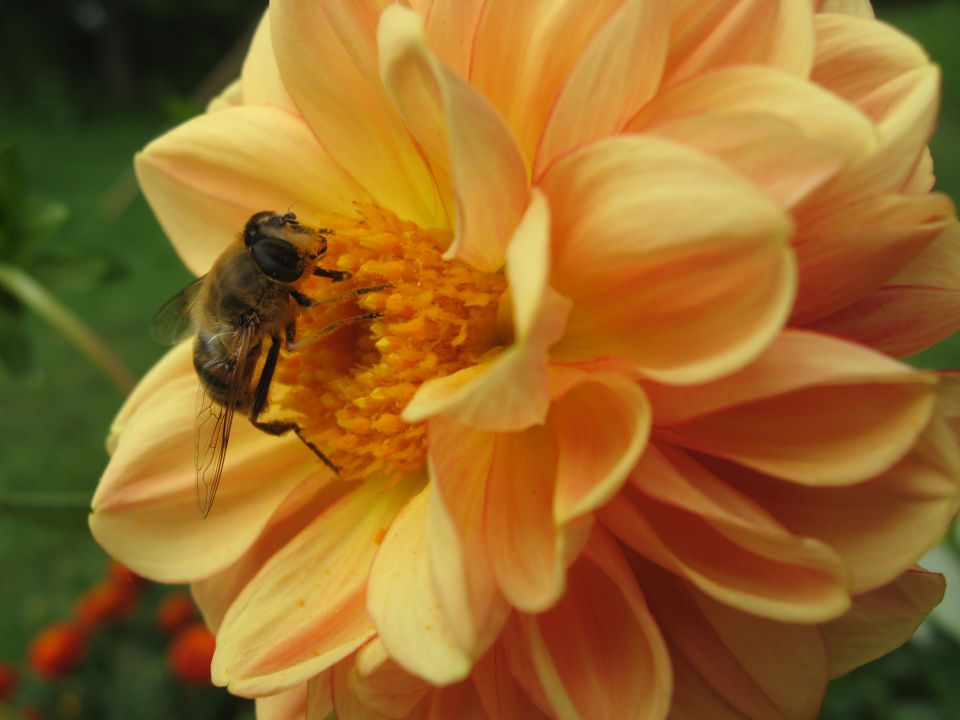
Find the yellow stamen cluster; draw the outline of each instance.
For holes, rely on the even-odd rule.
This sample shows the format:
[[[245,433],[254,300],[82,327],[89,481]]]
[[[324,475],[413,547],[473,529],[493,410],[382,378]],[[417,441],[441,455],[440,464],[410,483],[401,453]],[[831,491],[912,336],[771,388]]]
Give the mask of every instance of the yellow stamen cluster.
[[[298,323],[298,342],[304,346],[281,360],[275,380],[284,387],[276,396],[280,411],[295,412],[304,436],[322,450],[339,469],[343,480],[358,480],[377,474],[411,471],[426,464],[426,425],[405,423],[400,417],[403,409],[421,383],[478,363],[484,355],[501,344],[497,322],[498,304],[507,284],[502,275],[479,272],[461,263],[442,260],[442,254],[451,241],[450,230],[424,230],[378,208],[364,207],[361,219],[325,218],[325,226],[335,231],[328,238],[328,252],[319,264],[324,268],[350,271],[351,279],[336,283],[318,278],[303,289],[315,299],[342,295],[350,290],[388,285],[386,289],[320,304],[303,312]],[[310,339],[335,321],[380,312],[381,318],[348,324],[313,344]]]

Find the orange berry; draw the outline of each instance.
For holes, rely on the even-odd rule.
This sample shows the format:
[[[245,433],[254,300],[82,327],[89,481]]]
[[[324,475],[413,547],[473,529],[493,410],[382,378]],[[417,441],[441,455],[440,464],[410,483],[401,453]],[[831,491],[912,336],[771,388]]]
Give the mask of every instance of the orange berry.
[[[168,657],[171,666],[175,674],[188,683],[201,685],[210,683],[210,666],[215,648],[215,638],[203,624],[195,623],[181,630],[174,639],[169,648]]]
[[[108,621],[119,619],[129,614],[136,604],[137,596],[137,588],[128,582],[112,580],[107,580],[100,583],[81,596],[75,604],[74,613],[76,620],[84,627],[91,628]]]
[[[29,666],[41,677],[54,678],[68,673],[78,665],[84,655],[86,644],[86,637],[82,627],[70,621],[51,625],[44,629],[34,637],[27,654]]]
[[[196,617],[196,610],[192,599],[187,593],[176,592],[167,595],[160,603],[157,609],[155,620],[158,630],[165,634],[172,634]]]
[[[0,662],[0,702],[8,701],[12,698],[18,683],[18,674],[15,668],[9,663]]]

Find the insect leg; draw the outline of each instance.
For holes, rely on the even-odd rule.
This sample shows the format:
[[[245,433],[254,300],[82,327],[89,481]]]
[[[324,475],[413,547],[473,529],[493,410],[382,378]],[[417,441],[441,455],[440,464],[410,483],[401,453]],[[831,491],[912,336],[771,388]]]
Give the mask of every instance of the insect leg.
[[[336,282],[337,282],[347,279],[353,275],[350,272],[333,270],[319,267],[315,267],[313,271],[314,275],[331,279]]]
[[[249,416],[250,422],[260,430],[272,435],[282,435],[292,430],[302,442],[326,465],[337,474],[338,468],[313,443],[303,436],[301,429],[296,423],[285,421],[274,421],[262,422],[257,419],[266,406],[270,386],[275,372],[280,350],[280,338],[276,334],[271,337],[271,344],[266,357],[262,371],[255,390]],[[291,322],[286,331],[289,339],[291,328],[295,326]]]
[[[378,312],[372,312],[356,316],[343,318],[335,321],[293,345],[292,350],[299,350],[307,346],[319,341],[328,336],[340,328],[357,323],[375,320],[383,317],[383,314]]]

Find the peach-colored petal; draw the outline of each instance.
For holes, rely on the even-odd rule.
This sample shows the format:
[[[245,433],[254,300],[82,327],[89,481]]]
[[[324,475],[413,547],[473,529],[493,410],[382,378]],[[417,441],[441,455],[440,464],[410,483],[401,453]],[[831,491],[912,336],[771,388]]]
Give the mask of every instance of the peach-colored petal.
[[[215,683],[225,685],[235,694],[246,695],[274,692],[301,683],[349,654],[375,633],[365,608],[367,578],[380,536],[422,481],[415,475],[392,483],[371,480],[354,490],[324,512],[265,564],[228,610],[218,634],[218,644],[211,671]]]
[[[478,26],[480,15],[488,4],[487,0],[426,0],[422,3],[423,7],[418,7],[417,0],[412,0],[411,5],[425,18],[424,23],[425,32],[429,46],[441,62],[462,78],[469,77],[474,45],[474,37]]]
[[[621,376],[596,374],[589,377],[566,393],[553,404],[546,424],[559,450],[553,508],[555,522],[559,525],[566,524],[598,508],[618,491],[646,445],[651,425],[651,410],[643,391],[634,383]]]
[[[304,720],[307,712],[307,684],[303,683],[277,694],[256,699],[255,704],[257,720]]]
[[[590,43],[623,4],[623,0],[597,0],[585,3],[575,0],[556,3],[520,2],[513,0],[489,0],[481,13],[473,42],[469,80],[497,108],[511,130],[529,167],[533,161],[545,122],[572,69]]]
[[[360,703],[374,711],[393,718],[406,718],[431,688],[424,681],[408,673],[389,657],[380,638],[375,638],[357,652],[354,667],[349,673],[347,680],[351,690]]]
[[[733,376],[702,386],[679,389],[652,385],[647,388],[658,422],[664,423],[660,436],[682,446],[734,461],[772,475],[807,485],[840,485],[864,480],[889,468],[909,450],[931,415],[936,379],[868,350],[842,341],[794,331],[782,335],[754,364]]]
[[[807,324],[838,310],[880,287],[926,248],[953,220],[953,205],[947,197],[939,194],[915,195],[872,195],[814,222],[804,223],[795,242],[799,272],[798,299],[791,316],[791,324]],[[852,267],[858,268],[856,274],[848,270]]]
[[[209,101],[206,108],[206,112],[210,113],[244,104],[244,100],[242,92],[242,85],[239,78],[231,83]]]
[[[912,568],[890,583],[870,592],[855,597],[851,610],[846,615],[821,627],[828,651],[831,677],[837,677],[890,652],[908,640],[928,613],[940,602],[944,594],[945,582],[942,575],[928,572],[920,568]]]
[[[527,720],[547,720],[548,716],[534,704],[518,685],[510,671],[503,647],[498,643],[482,658],[475,665],[471,678],[474,683],[489,720],[514,720],[520,718]]]
[[[763,188],[786,208],[794,207],[832,177],[848,163],[853,148],[839,146],[834,142],[808,135],[786,120],[757,112],[706,112],[701,114],[679,117],[658,125],[650,132],[676,140],[715,156]]]
[[[792,534],[745,494],[734,491],[682,452],[674,449],[650,447],[634,471],[630,487],[600,511],[600,520],[631,548],[682,577],[714,599],[749,613],[785,622],[815,622],[836,617],[849,607],[845,570],[840,557],[822,542]]]
[[[610,18],[584,49],[571,70],[550,111],[538,147],[533,169],[534,178],[539,177],[550,163],[564,153],[606,136],[618,133],[625,124],[656,92],[665,64],[670,22],[669,0],[627,0]]]
[[[479,657],[494,640],[506,618],[508,607],[498,588],[491,564],[487,557],[484,522],[486,507],[487,480],[496,443],[494,437],[442,419],[431,421],[429,433],[430,473],[434,491],[429,497],[426,515],[426,537],[433,588],[440,599],[439,608],[459,647],[473,658]]]
[[[960,329],[960,225],[954,222],[910,263],[880,288],[841,310],[818,320],[813,324],[813,328],[848,338],[894,356],[909,356],[929,347]]]
[[[337,720],[389,720],[390,716],[386,715],[364,704],[356,694],[350,681],[350,677],[354,670],[352,659],[348,657],[333,667],[331,671],[331,690],[333,713]],[[315,718],[311,717],[307,720],[327,720],[319,716]]]
[[[446,720],[453,718],[460,720],[489,720],[479,695],[471,682],[464,681],[454,685],[437,689],[430,695],[429,710],[426,720]]]
[[[867,117],[855,107],[814,84],[773,68],[754,66],[736,66],[716,70],[693,78],[662,92],[643,108],[628,126],[628,130],[639,132],[649,131],[660,125],[681,117],[709,112],[760,113],[789,122],[803,133],[817,139],[835,143],[846,156],[862,155],[876,148],[878,143],[877,131]]]
[[[303,720],[328,720],[333,710],[332,687],[333,677],[333,670],[328,670],[310,679],[306,685],[306,692],[307,710]]]
[[[934,420],[909,454],[885,473],[866,482],[838,488],[814,488],[788,483],[777,483],[768,477],[753,475],[738,467],[713,467],[727,483],[749,495],[794,533],[822,539],[842,557],[850,572],[851,590],[857,593],[870,590],[891,580],[917,560],[939,541],[943,529],[960,508],[960,452],[951,431],[939,420]]]
[[[265,106],[239,106],[196,118],[158,138],[137,155],[135,164],[138,180],[156,216],[187,266],[198,275],[206,272],[215,259],[243,227],[253,213],[262,210],[284,210],[294,203],[305,222],[316,212],[338,212],[353,214],[353,201],[369,201],[369,196],[320,149],[303,120],[278,109]]]
[[[806,76],[812,63],[814,44],[812,11],[808,0],[714,0],[708,4],[697,0],[673,0],[673,16],[665,81],[672,84],[719,66],[749,64],[775,66],[799,76]]]
[[[833,13],[872,18],[875,17],[873,9],[870,0],[816,0],[815,5],[819,13]]]
[[[613,541],[601,531],[592,536],[581,560],[571,568],[569,588],[557,605],[540,615],[516,615],[505,632],[503,641],[509,665],[518,681],[532,696],[548,706],[557,718],[665,718],[669,709],[672,686],[672,674],[665,644],[625,560]]]
[[[684,384],[699,382],[736,370],[755,356],[780,330],[794,295],[794,266],[788,240],[792,225],[782,209],[752,184],[715,159],[665,139],[632,135],[603,140],[558,161],[544,177],[542,187],[551,204],[554,251],[553,286],[573,303],[565,335],[553,348],[551,355],[563,360],[589,360],[607,355],[629,358],[644,375],[669,383]],[[690,220],[695,207],[698,221]]]
[[[270,4],[270,24],[277,64],[287,90],[312,131],[315,139],[341,171],[349,173],[369,194],[377,204],[423,227],[442,227],[448,224],[433,178],[381,84],[377,64],[376,30],[383,4],[377,0],[357,0],[316,3],[305,3],[289,0]],[[303,175],[294,174],[300,187],[310,186]]]
[[[709,710],[725,703],[736,711],[735,717],[787,720],[804,720],[815,717],[827,682],[827,655],[818,627],[774,622],[731,609],[700,594],[665,571],[643,560],[633,563],[640,585],[651,590],[646,596],[651,610],[670,647],[670,654],[678,673],[674,704],[680,717],[714,717]]]
[[[384,84],[409,129],[431,162],[449,172],[456,213],[455,238],[445,257],[460,260],[482,270],[495,271],[503,264],[505,248],[527,204],[528,192],[525,166],[509,129],[489,102],[471,86],[448,70],[444,69],[426,47],[421,20],[415,12],[393,5],[383,12],[378,34],[380,69]]]
[[[252,105],[269,105],[298,116],[299,112],[286,89],[278,67],[273,47],[270,28],[270,12],[265,12],[252,38],[250,47],[244,60],[241,76],[241,89],[244,103]]]
[[[450,625],[440,607],[440,600],[432,584],[429,552],[426,542],[426,515],[428,498],[432,491],[429,486],[409,501],[393,523],[385,537],[371,569],[367,593],[367,608],[383,644],[392,659],[409,672],[435,685],[446,685],[463,679],[469,674],[472,660],[458,645]]]
[[[547,365],[547,350],[562,334],[571,303],[549,287],[549,213],[545,199],[539,191],[534,190],[531,202],[514,234],[507,251],[508,277],[514,334],[513,343],[494,358],[445,377],[429,380],[421,386],[403,411],[403,418],[408,422],[418,422],[433,416],[444,415],[458,422],[486,430],[501,431],[521,430],[534,424],[542,423],[551,401]]]
[[[206,520],[200,513],[197,499],[195,462],[197,377],[182,346],[168,355],[132,396],[118,418],[120,433],[114,440],[114,452],[92,502],[93,512],[89,520],[93,536],[112,555],[145,577],[164,582],[189,582],[210,575],[233,563],[256,539],[278,506],[296,485],[315,472],[330,475],[295,437],[276,438],[256,429],[243,418],[235,419],[216,505]]]

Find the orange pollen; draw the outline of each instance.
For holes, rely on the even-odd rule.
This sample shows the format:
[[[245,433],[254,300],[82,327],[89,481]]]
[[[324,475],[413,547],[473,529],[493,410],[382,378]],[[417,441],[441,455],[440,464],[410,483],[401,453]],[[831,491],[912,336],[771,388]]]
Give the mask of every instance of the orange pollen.
[[[279,388],[272,393],[277,412],[294,413],[304,437],[317,446],[338,468],[343,480],[360,480],[376,475],[404,473],[426,465],[426,424],[408,424],[400,415],[420,384],[476,364],[502,343],[497,321],[498,307],[507,285],[503,275],[480,272],[462,263],[441,258],[453,235],[447,230],[424,230],[381,209],[367,206],[359,219],[327,217],[321,221],[329,229],[327,254],[318,262],[321,267],[351,272],[351,278],[335,283],[325,278],[311,278],[300,290],[321,303],[301,313],[297,328],[297,349],[279,363],[275,379]],[[332,323],[377,314],[375,318],[349,323],[323,336]],[[384,288],[338,300],[351,290]]]

